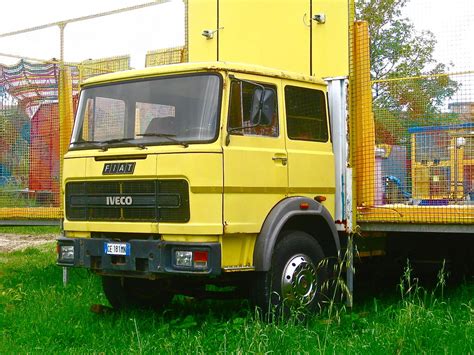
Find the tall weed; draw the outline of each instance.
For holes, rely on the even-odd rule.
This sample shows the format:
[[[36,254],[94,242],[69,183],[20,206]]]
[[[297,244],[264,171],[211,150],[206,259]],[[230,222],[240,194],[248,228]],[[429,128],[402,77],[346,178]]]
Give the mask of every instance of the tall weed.
[[[437,287],[425,290],[412,274],[411,266],[407,266],[398,286],[393,285],[394,297],[358,299],[352,310],[340,302],[340,293],[332,293],[328,306],[302,323],[296,318],[274,323],[261,322],[245,301],[203,301],[182,297],[178,298],[162,313],[135,310],[119,312],[93,313],[89,311],[91,304],[106,304],[99,278],[83,270],[71,271],[70,284],[64,289],[61,280],[61,269],[54,265],[54,253],[52,245],[51,250],[18,252],[0,255],[0,292],[5,292],[0,299],[0,353],[223,353],[393,353],[472,353],[474,349],[474,282],[469,282],[453,289],[446,286],[446,272],[440,272]],[[343,281],[345,269],[336,274]]]

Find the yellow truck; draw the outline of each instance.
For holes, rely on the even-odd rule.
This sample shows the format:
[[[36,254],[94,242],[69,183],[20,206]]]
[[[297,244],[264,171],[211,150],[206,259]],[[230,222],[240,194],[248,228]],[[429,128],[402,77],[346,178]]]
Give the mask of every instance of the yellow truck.
[[[322,80],[256,66],[216,62],[212,63],[180,64],[100,76],[90,80],[83,86],[70,148],[64,160],[65,218],[64,223],[65,237],[59,240],[59,265],[85,267],[102,275],[105,294],[114,307],[137,302],[163,303],[174,293],[194,294],[202,291],[206,283],[247,285],[253,280],[260,305],[275,291],[283,298],[294,298],[311,307],[321,300],[320,287],[329,275],[331,264],[322,260],[337,261],[340,244],[333,217],[335,206],[334,156],[330,139],[327,105],[327,85]]]
[[[115,308],[131,305],[163,306],[175,294],[202,296],[212,294],[207,285],[230,286],[248,293],[264,312],[274,306],[285,311],[294,306],[312,310],[332,295],[323,287],[336,277],[333,269],[346,256],[348,290],[352,290],[352,236],[356,231],[359,257],[383,255],[391,244],[408,252],[416,240],[418,251],[436,247],[439,238],[417,238],[421,236],[467,234],[471,231],[473,205],[460,194],[442,206],[417,201],[412,192],[420,190],[415,165],[410,169],[410,146],[375,145],[366,25],[351,22],[351,1],[281,0],[269,2],[190,0],[186,2],[186,44],[179,63],[104,75],[86,80],[82,87],[70,145],[63,164],[64,235],[58,240],[58,266],[87,268],[102,277],[104,293]],[[355,63],[349,79],[349,59]]]

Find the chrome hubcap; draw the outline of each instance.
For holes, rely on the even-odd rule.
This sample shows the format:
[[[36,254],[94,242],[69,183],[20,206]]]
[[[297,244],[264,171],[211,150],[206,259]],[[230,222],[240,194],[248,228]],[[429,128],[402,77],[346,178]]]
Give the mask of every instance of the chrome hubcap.
[[[316,268],[309,257],[303,254],[298,254],[290,259],[284,268],[281,282],[282,296],[285,301],[299,305],[308,305],[314,298],[317,291],[317,277]]]

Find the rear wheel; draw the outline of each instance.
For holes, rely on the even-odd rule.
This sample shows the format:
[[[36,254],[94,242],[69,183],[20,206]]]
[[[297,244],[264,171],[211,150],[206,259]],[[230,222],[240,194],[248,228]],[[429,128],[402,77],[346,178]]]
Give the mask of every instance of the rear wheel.
[[[166,289],[165,284],[163,280],[152,280],[129,278],[106,276],[102,276],[102,284],[104,293],[111,306],[116,309],[137,307],[142,308],[153,308],[158,309],[169,303],[174,295]]]
[[[328,273],[327,266],[322,263],[325,257],[322,249],[317,240],[307,233],[298,231],[286,232],[275,247],[270,271],[258,275],[254,286],[255,300],[256,305],[260,308],[264,315],[271,315],[274,310],[277,316],[287,316],[291,314],[307,314],[313,312],[320,304],[323,299],[323,285],[328,279]]]

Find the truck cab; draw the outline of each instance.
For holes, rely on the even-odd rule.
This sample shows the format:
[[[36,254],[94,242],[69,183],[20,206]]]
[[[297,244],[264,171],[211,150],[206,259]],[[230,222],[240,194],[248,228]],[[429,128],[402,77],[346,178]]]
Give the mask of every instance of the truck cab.
[[[331,266],[339,256],[340,244],[334,220],[336,180],[328,110],[326,82],[316,78],[264,67],[222,62],[203,62],[171,65],[104,75],[87,80],[82,88],[69,150],[64,158],[63,185],[65,211],[64,234],[58,241],[58,264],[65,267],[84,267],[102,276],[104,291],[112,306],[143,305],[162,306],[176,293],[195,294],[209,284],[240,284],[250,290],[257,305],[264,309],[270,304],[285,308],[283,300],[311,309],[324,300],[323,284],[331,278]]]

